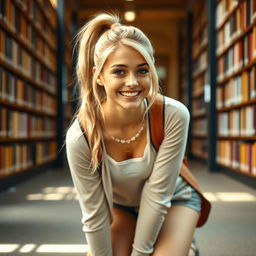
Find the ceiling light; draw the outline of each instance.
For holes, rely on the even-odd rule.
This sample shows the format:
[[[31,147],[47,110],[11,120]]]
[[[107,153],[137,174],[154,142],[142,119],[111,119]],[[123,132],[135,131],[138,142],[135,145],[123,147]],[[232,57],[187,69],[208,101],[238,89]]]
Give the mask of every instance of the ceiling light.
[[[124,16],[125,20],[129,22],[133,22],[134,21],[136,17],[136,13],[133,11],[126,11],[124,14]]]

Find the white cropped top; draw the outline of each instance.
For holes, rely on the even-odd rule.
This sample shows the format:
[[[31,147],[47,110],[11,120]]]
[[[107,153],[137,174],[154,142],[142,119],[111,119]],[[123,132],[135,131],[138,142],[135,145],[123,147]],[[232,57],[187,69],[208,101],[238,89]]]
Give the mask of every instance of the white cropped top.
[[[148,114],[147,116],[147,143],[145,147],[144,154],[142,157],[137,158],[133,158],[126,160],[122,161],[118,161],[114,160],[111,156],[107,155],[110,173],[112,181],[113,195],[113,202],[121,205],[130,206],[139,206],[143,186],[145,182],[151,173],[155,160],[157,153],[154,148],[151,144],[150,139]],[[174,195],[172,199],[177,199],[181,200],[183,199],[187,199],[191,197],[191,188],[181,176],[178,176],[176,183],[176,187]]]

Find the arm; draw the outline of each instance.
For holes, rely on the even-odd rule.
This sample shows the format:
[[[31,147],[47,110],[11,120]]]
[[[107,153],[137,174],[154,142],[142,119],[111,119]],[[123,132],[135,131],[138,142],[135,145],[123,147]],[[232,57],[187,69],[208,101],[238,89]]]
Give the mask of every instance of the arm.
[[[132,256],[137,256],[150,255],[153,251],[153,247],[157,238],[168,209],[171,205],[171,200],[175,189],[176,179],[178,177],[184,155],[186,145],[189,121],[189,112],[183,104],[179,103],[175,103],[176,107],[170,104],[166,105],[165,137],[159,149],[152,172],[149,178],[146,182],[143,189],[142,194],[138,219],[136,229],[133,247]]]
[[[86,237],[92,256],[96,255],[99,256],[112,256],[112,251],[109,227],[110,223],[109,212],[105,195],[100,174],[97,172],[91,174],[90,163],[90,150],[78,124],[76,120],[69,130],[67,134],[66,140],[67,156],[73,182],[76,189],[82,213],[83,230],[85,233]]]

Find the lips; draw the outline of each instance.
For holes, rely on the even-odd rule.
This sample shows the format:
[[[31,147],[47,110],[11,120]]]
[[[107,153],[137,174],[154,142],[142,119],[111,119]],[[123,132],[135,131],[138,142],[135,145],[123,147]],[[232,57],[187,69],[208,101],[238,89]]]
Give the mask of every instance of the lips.
[[[139,95],[141,91],[122,91],[120,92],[119,92],[122,96],[129,97],[135,97]]]

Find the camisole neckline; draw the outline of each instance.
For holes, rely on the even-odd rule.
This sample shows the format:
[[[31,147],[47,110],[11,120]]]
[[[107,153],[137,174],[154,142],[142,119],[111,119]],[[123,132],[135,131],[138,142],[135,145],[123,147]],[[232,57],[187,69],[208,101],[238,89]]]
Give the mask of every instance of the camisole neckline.
[[[140,162],[144,160],[146,156],[146,154],[149,149],[148,149],[150,142],[149,126],[149,123],[148,112],[146,113],[147,125],[146,127],[147,131],[147,142],[145,147],[144,150],[143,156],[141,157],[130,158],[122,161],[117,161],[110,156],[110,155],[106,153],[107,158],[113,163],[119,165],[125,164],[133,162]],[[146,108],[148,107],[147,102],[145,99],[144,101]]]

